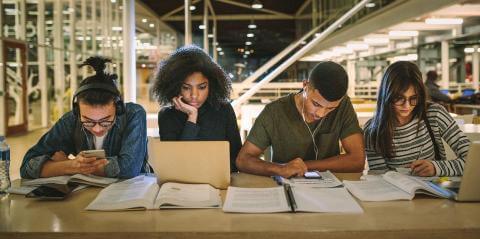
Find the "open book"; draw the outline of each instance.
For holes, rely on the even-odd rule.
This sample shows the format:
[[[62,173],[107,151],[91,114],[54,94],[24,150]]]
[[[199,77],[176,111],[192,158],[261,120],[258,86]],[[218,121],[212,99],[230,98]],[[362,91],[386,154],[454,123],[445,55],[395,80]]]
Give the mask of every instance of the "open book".
[[[38,186],[48,184],[67,184],[70,182],[101,187],[105,187],[113,183],[118,181],[118,178],[110,178],[97,176],[93,175],[76,174],[71,176],[60,176],[45,178],[31,179],[33,180],[26,179],[22,179],[21,186]]]
[[[323,187],[328,188],[333,187],[337,187],[342,185],[342,183],[334,174],[327,170],[327,171],[317,173],[320,175],[320,178],[314,178],[310,179],[302,177],[296,177],[288,179],[280,176],[273,176],[274,180],[280,185],[289,184],[292,186],[300,186],[319,187]]]
[[[420,193],[442,198],[451,198],[453,197],[452,193],[430,182],[424,181],[415,177],[402,174],[397,172],[390,171],[380,176],[374,177],[370,177],[369,180],[363,181],[348,181],[344,180],[343,182],[345,186],[354,196],[363,201],[379,201],[402,200],[412,200],[416,193]]]
[[[349,194],[345,188],[329,188],[307,187],[291,187],[288,183],[281,187],[265,188],[249,188],[229,187],[227,193],[226,200],[224,204],[223,211],[228,212],[253,213],[298,212],[330,212],[353,213],[362,213],[363,211],[354,198]]]
[[[95,199],[87,206],[86,210],[99,210],[104,211],[127,210],[138,210],[168,208],[219,208],[221,205],[220,191],[207,184],[195,184],[165,183],[160,187],[157,182],[157,178],[148,176],[139,176],[132,179],[112,184],[101,191]]]

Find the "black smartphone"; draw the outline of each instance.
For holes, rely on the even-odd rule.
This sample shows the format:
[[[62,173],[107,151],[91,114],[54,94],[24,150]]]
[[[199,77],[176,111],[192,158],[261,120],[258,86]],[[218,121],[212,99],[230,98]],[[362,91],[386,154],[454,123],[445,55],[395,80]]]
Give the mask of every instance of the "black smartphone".
[[[27,194],[26,195],[27,198],[36,198],[44,200],[62,200],[70,194],[78,185],[79,184],[76,184],[70,183],[66,185],[56,184],[48,184],[40,186]]]
[[[320,179],[322,178],[318,171],[308,171],[310,172],[306,172],[304,175],[304,178],[309,179]]]

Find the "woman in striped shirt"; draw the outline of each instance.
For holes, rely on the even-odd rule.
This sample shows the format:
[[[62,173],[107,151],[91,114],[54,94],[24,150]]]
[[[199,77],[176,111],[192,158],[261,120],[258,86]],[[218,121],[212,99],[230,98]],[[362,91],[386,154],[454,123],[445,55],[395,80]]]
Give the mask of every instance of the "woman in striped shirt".
[[[410,168],[413,175],[424,176],[456,176],[463,175],[464,164],[466,159],[470,143],[468,139],[459,128],[455,121],[441,105],[426,102],[426,93],[421,74],[417,66],[410,62],[401,61],[392,64],[388,67],[383,77],[378,95],[376,112],[373,118],[366,123],[364,131],[367,158],[370,170],[381,171],[393,170],[397,168]],[[446,160],[445,150],[442,142],[442,138],[446,141],[450,148],[455,152],[456,158],[451,160]]]

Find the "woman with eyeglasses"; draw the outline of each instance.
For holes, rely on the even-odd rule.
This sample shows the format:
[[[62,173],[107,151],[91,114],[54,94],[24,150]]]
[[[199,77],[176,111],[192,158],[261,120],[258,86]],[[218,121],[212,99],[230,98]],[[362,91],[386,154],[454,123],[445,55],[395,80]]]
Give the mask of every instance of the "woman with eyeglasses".
[[[447,111],[439,104],[427,102],[425,89],[420,71],[414,63],[403,61],[392,63],[387,69],[383,76],[378,94],[376,111],[374,117],[366,123],[364,130],[367,160],[370,170],[383,172],[400,168],[409,168],[412,175],[423,176],[456,176],[463,175],[463,169],[469,148],[470,142]],[[446,141],[456,155],[455,159],[447,160],[442,139]]]

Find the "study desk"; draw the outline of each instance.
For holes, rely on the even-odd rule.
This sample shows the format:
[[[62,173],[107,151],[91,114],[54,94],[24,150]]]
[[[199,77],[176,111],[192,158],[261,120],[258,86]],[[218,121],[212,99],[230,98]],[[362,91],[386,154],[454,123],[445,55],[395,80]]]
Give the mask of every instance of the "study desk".
[[[439,238],[480,238],[480,203],[457,203],[448,200],[420,197],[410,201],[376,202],[359,202],[364,210],[364,214],[315,213],[238,214],[223,213],[221,209],[186,209],[164,210],[108,212],[85,211],[84,209],[97,195],[100,189],[91,188],[75,193],[65,201],[37,201],[18,195],[3,196],[0,200],[0,238],[16,239],[21,238],[73,238],[112,239],[133,238],[137,239],[160,238],[318,238],[353,238],[357,239],[368,238]],[[275,185],[270,178],[243,174],[233,174],[232,185],[247,187],[266,187]],[[359,174],[337,174],[340,179],[358,180]]]

